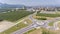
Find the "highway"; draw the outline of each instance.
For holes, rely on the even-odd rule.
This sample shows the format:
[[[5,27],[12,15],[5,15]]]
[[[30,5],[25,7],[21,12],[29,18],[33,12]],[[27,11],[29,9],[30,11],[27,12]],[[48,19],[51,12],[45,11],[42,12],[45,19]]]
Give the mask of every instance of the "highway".
[[[22,34],[32,29],[33,29],[32,25],[30,25],[26,27],[18,30],[12,33],[13,34]]]
[[[34,26],[37,26],[35,23],[33,18],[31,17],[37,13],[35,11],[35,13],[28,16],[30,19],[30,21],[31,19],[33,23],[30,25],[24,28],[18,30],[10,34],[22,34],[34,28]]]
[[[24,28],[18,30],[12,33],[13,34],[24,34],[25,32],[29,32],[28,31],[37,27],[43,27],[48,29],[52,29],[53,30],[54,29],[55,30],[57,25],[53,24],[55,25],[51,27],[47,25],[49,24],[47,23],[59,21],[60,19],[60,18],[55,18],[52,20],[48,20],[40,21],[33,18],[32,16],[36,14],[36,11],[35,13],[28,16],[30,20],[32,20],[33,23],[30,25]]]

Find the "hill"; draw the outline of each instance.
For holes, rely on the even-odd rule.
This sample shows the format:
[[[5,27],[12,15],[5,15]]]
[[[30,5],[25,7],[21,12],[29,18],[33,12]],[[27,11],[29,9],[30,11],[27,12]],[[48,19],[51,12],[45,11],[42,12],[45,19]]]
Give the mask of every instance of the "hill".
[[[18,5],[6,4],[0,3],[0,8],[21,8],[25,5]]]

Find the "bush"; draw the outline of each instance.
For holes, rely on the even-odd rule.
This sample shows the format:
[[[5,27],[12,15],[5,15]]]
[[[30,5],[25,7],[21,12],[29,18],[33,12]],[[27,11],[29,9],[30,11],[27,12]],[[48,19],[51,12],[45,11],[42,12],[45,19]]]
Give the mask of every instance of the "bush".
[[[36,18],[39,20],[48,20],[45,18]]]

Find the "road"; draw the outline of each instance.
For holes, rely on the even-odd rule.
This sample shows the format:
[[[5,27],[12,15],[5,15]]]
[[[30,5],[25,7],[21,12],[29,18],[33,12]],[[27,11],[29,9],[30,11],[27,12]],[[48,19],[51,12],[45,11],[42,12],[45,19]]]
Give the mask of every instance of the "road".
[[[42,27],[50,29],[56,29],[56,25],[53,26],[55,27],[50,27],[49,28],[48,23],[53,22],[59,21],[60,19],[60,18],[54,18],[54,20],[50,20],[40,21],[33,18],[32,16],[36,14],[36,11],[35,13],[28,16],[30,20],[32,20],[33,23],[30,25],[24,28],[18,30],[12,33],[13,34],[25,34],[23,33],[27,32],[32,29],[39,26],[40,27]]]
[[[37,26],[38,26],[38,25],[34,23],[24,28],[18,30],[12,33],[13,34],[24,34],[24,33],[29,31],[30,30],[34,29],[34,25]]]
[[[37,26],[35,23],[33,18],[31,17],[36,14],[36,12],[28,16],[30,19],[30,21],[31,19],[33,23],[30,25],[24,28],[18,30],[10,34],[22,34],[34,28],[34,25]]]

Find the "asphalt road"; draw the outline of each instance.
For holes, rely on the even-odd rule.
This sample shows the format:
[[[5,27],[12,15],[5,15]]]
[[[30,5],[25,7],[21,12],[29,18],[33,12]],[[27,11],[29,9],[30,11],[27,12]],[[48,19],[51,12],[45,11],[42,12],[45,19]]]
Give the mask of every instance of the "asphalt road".
[[[29,26],[18,30],[12,33],[13,34],[22,34],[32,29],[33,29],[32,25],[29,25]]]
[[[35,24],[35,23],[33,18],[31,17],[37,13],[35,11],[35,13],[28,16],[33,22],[32,24],[24,28],[18,30],[10,34],[22,34],[34,28],[34,25],[38,26]]]
[[[24,28],[18,30],[12,33],[13,34],[23,34],[28,31],[38,26],[46,28],[52,29],[56,29],[56,27],[55,26],[50,28],[49,28],[48,23],[52,22],[56,22],[56,21],[60,20],[60,18],[54,18],[54,20],[50,20],[40,21],[33,18],[32,16],[36,14],[36,11],[35,13],[28,16],[30,20],[32,20],[33,23],[30,25]],[[40,25],[41,23],[42,25]],[[38,23],[37,24],[37,22],[38,22]],[[42,23],[43,23],[44,24],[42,24]]]

